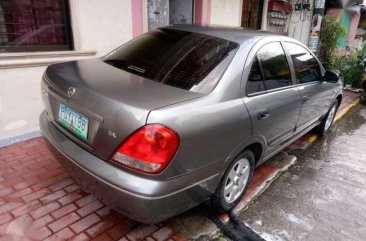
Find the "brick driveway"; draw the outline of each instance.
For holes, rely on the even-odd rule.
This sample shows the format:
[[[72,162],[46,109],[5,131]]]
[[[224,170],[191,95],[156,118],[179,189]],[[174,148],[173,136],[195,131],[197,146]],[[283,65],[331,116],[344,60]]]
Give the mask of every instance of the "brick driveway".
[[[80,188],[53,157],[47,149],[43,138],[39,137],[31,140],[0,148],[0,236],[0,240],[27,240],[52,240],[131,240],[144,240],[157,241],[162,240],[177,241],[186,239],[179,231],[170,226],[169,221],[154,225],[141,225],[115,212],[100,202],[92,195],[83,192]],[[278,166],[268,162],[256,169],[255,174],[250,187],[240,206],[244,206],[268,178],[278,172]],[[341,109],[357,98],[351,94],[347,94]],[[301,145],[308,142],[309,135],[296,142]],[[12,239],[12,237],[18,237],[18,239]],[[25,238],[19,235],[26,235]]]
[[[177,241],[186,240],[183,235],[169,225],[169,220],[165,223],[154,225],[141,225],[115,212],[97,200],[93,195],[84,193],[47,149],[43,138],[39,137],[31,140],[0,148],[0,236],[9,235],[14,228],[16,233],[21,234],[30,229],[30,235],[36,240],[88,240],[92,239],[99,240],[144,240],[157,241],[164,240]],[[270,164],[266,164],[257,169],[247,196],[251,196],[255,190],[255,187],[260,186],[277,167]],[[2,238],[1,240],[10,240]]]
[[[76,240],[117,240],[123,237],[129,240],[137,240],[148,237],[148,240],[185,240],[182,236],[167,225],[162,224],[154,225],[141,225],[113,211],[97,200],[93,195],[89,195],[81,190],[79,186],[75,183],[46,148],[43,137],[34,139],[9,146],[0,149],[0,237],[12,233],[19,233],[29,230],[30,236],[37,240],[64,240],[72,238]],[[0,240],[12,240],[3,238]]]

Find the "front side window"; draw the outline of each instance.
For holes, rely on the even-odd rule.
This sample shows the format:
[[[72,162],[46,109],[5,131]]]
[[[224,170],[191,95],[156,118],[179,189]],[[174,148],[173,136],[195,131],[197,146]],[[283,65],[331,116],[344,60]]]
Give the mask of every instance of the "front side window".
[[[47,51],[68,50],[72,49],[71,30],[69,21],[68,4],[68,0],[41,0],[33,1],[11,0],[0,0],[0,52],[16,52],[39,51]]]
[[[274,42],[265,45],[258,51],[257,55],[259,62],[262,67],[263,74],[265,86],[266,90],[268,90],[289,86],[293,83],[292,82],[291,75],[288,62],[286,56],[282,47],[279,42]]]
[[[321,72],[319,64],[312,54],[303,47],[297,44],[286,42],[285,45],[288,50],[292,60],[295,71],[296,77],[296,81],[298,84],[303,83],[307,83],[321,80]]]
[[[103,58],[105,62],[117,68],[143,77],[151,80],[182,89],[200,93],[208,93],[215,87],[224,71],[235,53],[238,45],[236,43],[223,39],[195,33],[168,29],[159,29],[147,33],[125,44]]]

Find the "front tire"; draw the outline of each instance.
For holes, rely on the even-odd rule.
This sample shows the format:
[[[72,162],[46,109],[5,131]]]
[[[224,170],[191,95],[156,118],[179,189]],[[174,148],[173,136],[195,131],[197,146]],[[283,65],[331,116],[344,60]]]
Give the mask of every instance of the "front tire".
[[[255,159],[253,154],[250,150],[246,150],[233,161],[228,168],[223,178],[211,200],[212,205],[215,210],[219,212],[227,212],[234,208],[241,199],[245,193],[248,187],[253,175],[255,163]]]
[[[336,113],[338,109],[338,101],[336,100],[332,105],[327,114],[322,120],[319,126],[316,127],[315,130],[320,136],[324,136],[328,131],[331,127],[333,123]]]

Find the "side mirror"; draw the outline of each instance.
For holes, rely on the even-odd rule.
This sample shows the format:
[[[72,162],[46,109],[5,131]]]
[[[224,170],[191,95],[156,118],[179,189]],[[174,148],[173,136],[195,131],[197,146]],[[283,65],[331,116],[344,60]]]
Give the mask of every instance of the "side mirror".
[[[339,75],[336,73],[332,71],[327,70],[324,74],[324,80],[331,83],[335,83],[338,82],[339,78]]]

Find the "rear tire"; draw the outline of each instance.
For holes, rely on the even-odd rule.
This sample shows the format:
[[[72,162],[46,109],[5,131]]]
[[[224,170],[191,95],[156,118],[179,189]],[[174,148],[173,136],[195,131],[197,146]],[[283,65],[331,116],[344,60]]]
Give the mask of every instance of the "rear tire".
[[[255,159],[253,154],[250,150],[245,150],[242,154],[237,157],[229,166],[223,178],[211,200],[212,207],[217,211],[221,213],[223,212],[227,212],[234,208],[241,199],[245,193],[248,187],[253,175],[255,164]]]
[[[331,106],[328,112],[321,122],[314,130],[315,132],[321,136],[324,136],[328,131],[331,127],[333,123],[336,113],[338,109],[338,105],[339,105],[337,100],[335,100],[333,104]]]

